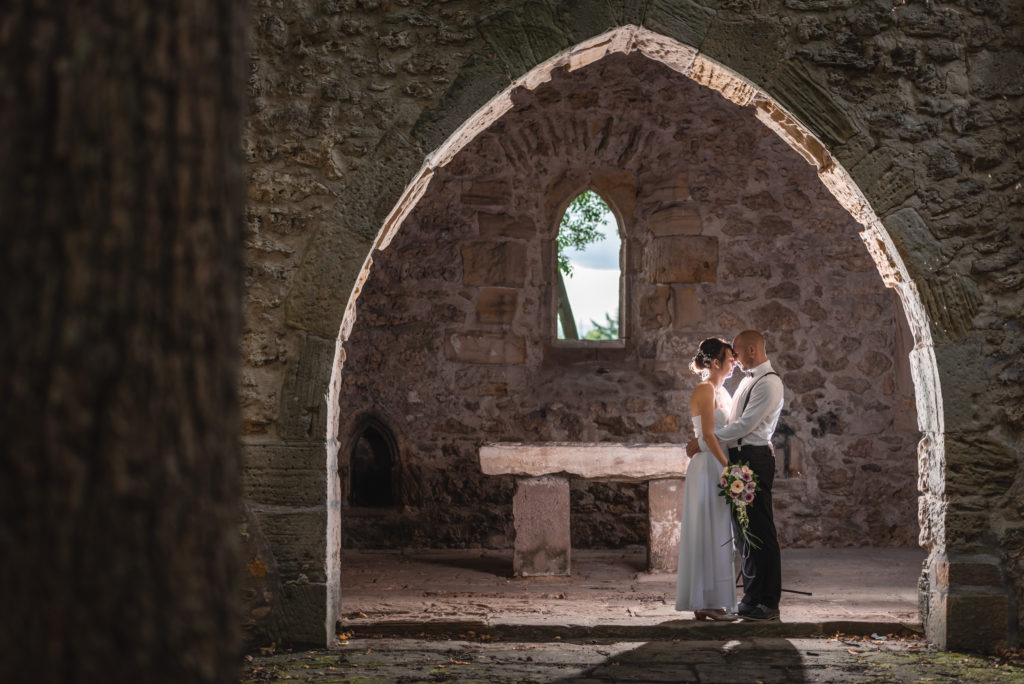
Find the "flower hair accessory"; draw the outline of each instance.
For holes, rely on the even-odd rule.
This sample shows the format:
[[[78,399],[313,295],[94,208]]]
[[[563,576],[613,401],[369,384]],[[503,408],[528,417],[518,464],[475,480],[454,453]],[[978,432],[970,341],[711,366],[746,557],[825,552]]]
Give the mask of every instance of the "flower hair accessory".
[[[719,495],[725,497],[733,512],[737,522],[741,538],[746,548],[759,549],[761,540],[755,535],[749,531],[749,518],[747,510],[747,506],[753,502],[756,492],[760,490],[756,475],[747,463],[729,464],[723,469],[719,484]]]

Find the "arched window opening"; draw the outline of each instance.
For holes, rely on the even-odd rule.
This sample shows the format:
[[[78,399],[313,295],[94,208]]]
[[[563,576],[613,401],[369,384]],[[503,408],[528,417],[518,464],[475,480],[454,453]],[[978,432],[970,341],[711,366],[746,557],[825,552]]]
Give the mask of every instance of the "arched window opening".
[[[603,341],[620,339],[622,241],[617,221],[607,203],[594,191],[586,190],[571,201],[561,220],[557,237],[556,290],[556,326],[558,339]]]
[[[395,481],[394,472],[398,461],[395,441],[387,427],[376,421],[371,421],[362,428],[353,444],[350,454],[350,475],[349,504],[354,507],[384,508],[395,505],[394,488]]]

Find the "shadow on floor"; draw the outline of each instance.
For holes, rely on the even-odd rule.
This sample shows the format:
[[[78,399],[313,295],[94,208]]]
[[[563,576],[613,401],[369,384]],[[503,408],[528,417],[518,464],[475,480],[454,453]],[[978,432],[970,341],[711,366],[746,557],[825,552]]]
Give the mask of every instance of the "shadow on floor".
[[[512,579],[514,576],[510,552],[484,552],[477,555],[464,555],[458,556],[449,554],[441,555],[432,555],[427,552],[417,555],[417,561],[430,565],[443,566],[487,574],[499,578]]]
[[[785,639],[769,638],[718,642],[648,642],[618,653],[609,652],[604,662],[590,668],[580,675],[557,680],[559,682],[713,682],[724,684],[729,682],[800,683],[809,681],[805,671],[806,664],[800,651]]]

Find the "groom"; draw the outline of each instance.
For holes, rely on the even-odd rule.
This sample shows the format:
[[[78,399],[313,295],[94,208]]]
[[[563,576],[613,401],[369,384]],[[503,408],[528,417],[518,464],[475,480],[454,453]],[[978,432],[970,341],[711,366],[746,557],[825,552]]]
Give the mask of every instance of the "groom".
[[[766,357],[764,337],[758,331],[746,330],[737,335],[733,343],[735,359],[748,374],[737,387],[727,424],[715,427],[715,434],[727,449],[730,463],[747,462],[756,475],[761,489],[748,507],[749,531],[760,540],[760,548],[747,548],[743,564],[744,597],[737,607],[738,616],[748,620],[774,621],[779,619],[779,603],[781,595],[781,560],[772,507],[772,488],[775,471],[775,459],[770,442],[783,406],[783,383]],[[691,457],[697,451],[692,440],[686,450]]]

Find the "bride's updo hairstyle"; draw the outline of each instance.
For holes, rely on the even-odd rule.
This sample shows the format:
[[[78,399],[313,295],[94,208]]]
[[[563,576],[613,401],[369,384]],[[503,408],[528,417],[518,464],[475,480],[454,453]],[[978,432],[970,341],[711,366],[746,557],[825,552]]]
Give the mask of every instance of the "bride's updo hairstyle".
[[[732,350],[731,344],[720,338],[706,338],[699,344],[697,352],[689,366],[694,373],[703,375],[707,373],[710,369],[714,360],[724,361],[727,350]]]

